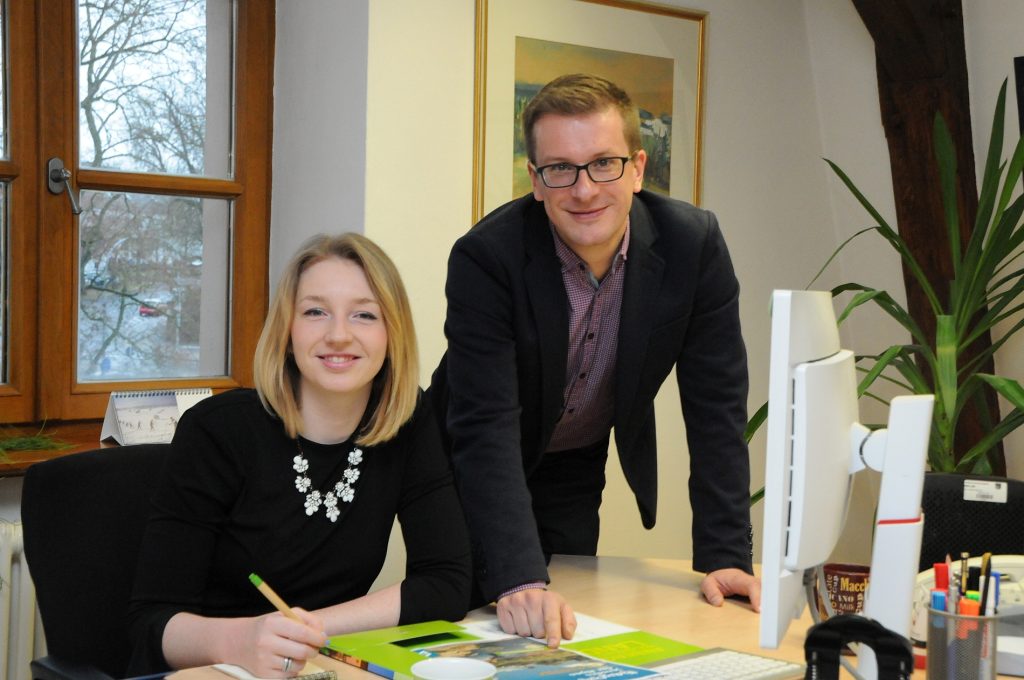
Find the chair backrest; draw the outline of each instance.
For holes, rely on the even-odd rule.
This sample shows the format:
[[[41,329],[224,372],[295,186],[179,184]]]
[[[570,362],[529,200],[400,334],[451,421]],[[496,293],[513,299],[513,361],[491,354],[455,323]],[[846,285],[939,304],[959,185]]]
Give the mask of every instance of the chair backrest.
[[[166,444],[149,444],[101,449],[61,457],[31,466],[26,473],[22,494],[22,516],[25,554],[35,587],[49,654],[69,661],[90,664],[115,677],[124,677],[131,651],[126,620],[142,535],[149,513],[150,500],[170,445]]]
[[[956,560],[962,552],[967,552],[972,556],[979,556],[986,552],[997,554],[1024,554],[1024,481],[999,477],[930,472],[925,475],[922,499],[924,522],[919,570],[923,571],[944,560],[948,553]]]

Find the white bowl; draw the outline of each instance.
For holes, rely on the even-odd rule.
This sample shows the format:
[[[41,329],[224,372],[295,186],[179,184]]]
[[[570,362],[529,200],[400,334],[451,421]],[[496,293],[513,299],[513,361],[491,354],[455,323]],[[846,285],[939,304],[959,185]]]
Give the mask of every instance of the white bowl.
[[[488,680],[495,677],[496,669],[494,665],[481,660],[456,657],[434,657],[414,664],[411,669],[415,680]]]

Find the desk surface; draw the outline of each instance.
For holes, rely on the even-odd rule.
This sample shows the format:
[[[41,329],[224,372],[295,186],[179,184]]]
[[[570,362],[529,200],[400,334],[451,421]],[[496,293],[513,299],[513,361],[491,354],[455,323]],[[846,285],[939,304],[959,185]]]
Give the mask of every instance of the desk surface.
[[[699,588],[701,575],[691,571],[689,560],[645,559],[618,557],[596,557],[556,556],[551,565],[552,587],[562,593],[578,612],[707,648],[720,646],[785,659],[803,661],[803,636],[812,622],[806,608],[801,619],[794,621],[780,647],[775,650],[761,650],[758,645],[759,617],[746,604],[729,600],[720,608],[711,607],[702,600]],[[337,669],[339,679],[366,680],[376,676],[322,656],[316,662],[325,668]],[[175,680],[225,680],[226,676],[210,667],[178,672],[171,676]],[[916,671],[914,678],[924,678],[924,671]]]

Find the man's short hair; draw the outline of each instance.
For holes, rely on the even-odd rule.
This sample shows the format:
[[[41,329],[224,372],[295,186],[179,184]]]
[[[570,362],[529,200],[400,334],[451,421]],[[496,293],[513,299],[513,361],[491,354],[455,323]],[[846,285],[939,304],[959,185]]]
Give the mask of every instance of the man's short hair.
[[[537,121],[546,114],[577,116],[601,112],[611,107],[619,111],[623,119],[625,139],[631,153],[642,148],[639,127],[639,116],[636,107],[624,90],[607,79],[594,75],[577,73],[560,76],[546,84],[527,105],[522,114],[522,125],[530,163],[536,163],[534,128]]]

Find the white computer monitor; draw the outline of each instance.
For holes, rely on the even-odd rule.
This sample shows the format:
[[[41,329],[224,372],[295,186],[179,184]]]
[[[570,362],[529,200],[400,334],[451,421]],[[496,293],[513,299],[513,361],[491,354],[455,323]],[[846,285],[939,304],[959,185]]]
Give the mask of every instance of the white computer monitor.
[[[853,478],[849,468],[849,430],[858,420],[855,367],[851,353],[842,350],[830,294],[823,292],[775,291],[772,300],[771,334],[762,556],[762,581],[761,646],[777,648],[792,619],[799,617],[805,604],[804,571],[824,562],[832,551],[843,528]],[[824,380],[833,385],[827,389],[817,386]]]
[[[763,532],[762,536],[760,645],[766,648],[777,648],[793,619],[800,616],[807,599],[804,587],[805,572],[828,560],[843,530],[854,474],[865,466],[882,472],[871,564],[885,564],[886,569],[872,568],[864,613],[905,636],[909,633],[914,580],[919,557],[921,528],[920,497],[925,465],[933,399],[930,395],[901,397],[892,400],[888,428],[872,431],[859,423],[856,359],[852,352],[841,347],[831,296],[827,291],[780,291],[773,292]]]

